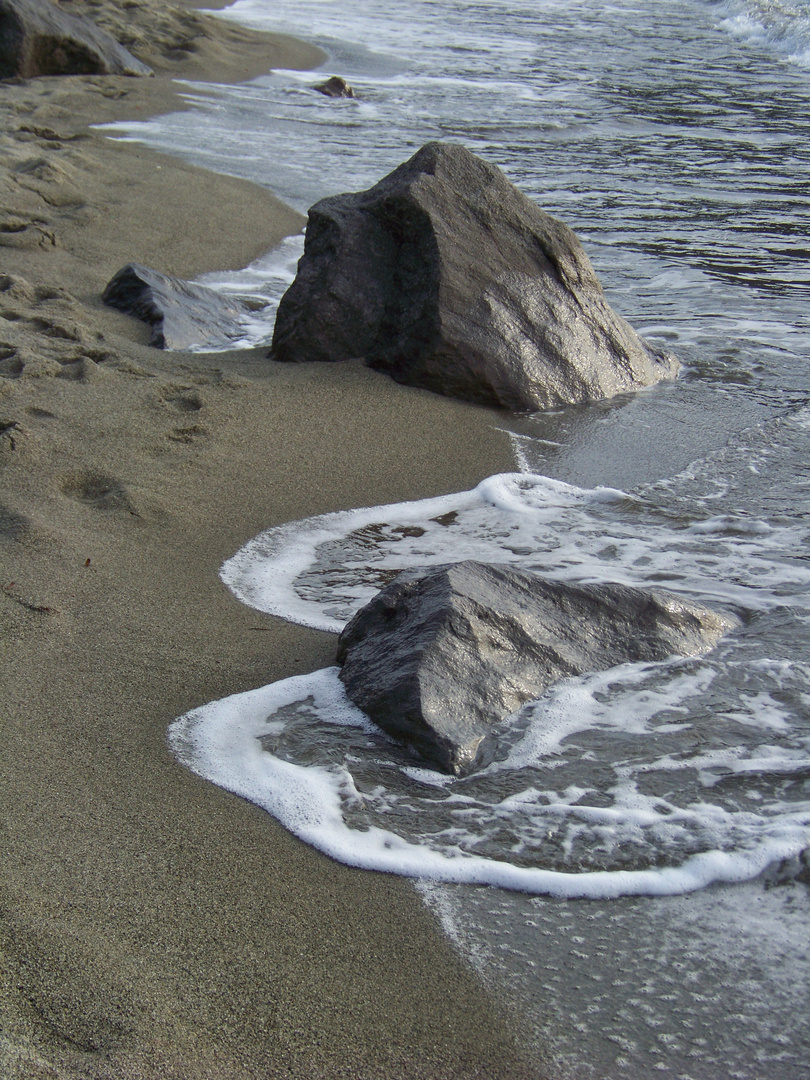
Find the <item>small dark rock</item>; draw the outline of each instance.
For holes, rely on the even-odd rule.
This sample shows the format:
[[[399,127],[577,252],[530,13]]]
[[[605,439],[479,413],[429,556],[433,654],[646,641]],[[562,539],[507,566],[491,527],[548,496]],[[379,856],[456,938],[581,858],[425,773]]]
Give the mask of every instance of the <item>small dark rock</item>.
[[[341,77],[337,76],[333,76],[324,82],[316,85],[314,89],[326,96],[333,98],[355,98],[355,94],[353,88]]]
[[[547,580],[534,573],[503,565],[466,561],[427,570],[407,571],[396,578],[352,619],[340,636],[337,656],[348,697],[386,732],[444,771],[460,775],[472,771],[479,764],[484,744],[498,724],[526,702],[538,698],[550,684],[570,676],[607,669],[625,662],[659,661],[673,655],[698,655],[710,650],[737,620],[668,593],[637,589],[618,584],[575,585]]]
[[[109,282],[103,293],[104,302],[149,324],[152,329],[150,344],[158,348],[181,350],[194,346],[217,348],[229,345],[243,336],[244,330],[239,318],[251,310],[249,306],[236,299],[226,297],[216,291],[137,264],[127,264]]]
[[[806,886],[810,886],[810,848],[806,848],[797,855],[772,864],[760,875],[760,879],[764,884],[766,889],[800,882]]]
[[[572,230],[542,211],[497,169],[456,144],[430,143],[368,191],[325,198],[310,209],[304,252],[295,281],[281,300],[270,356],[279,361],[334,361],[363,357],[369,366],[389,373],[395,380],[466,400],[525,411],[608,397],[674,376],[679,362],[644,342],[627,323],[610,309],[590,262]]]
[[[111,36],[86,18],[70,14],[47,0],[0,0],[0,78],[52,76],[77,74],[86,75],[120,74],[125,75],[152,75],[152,70],[133,56]]]

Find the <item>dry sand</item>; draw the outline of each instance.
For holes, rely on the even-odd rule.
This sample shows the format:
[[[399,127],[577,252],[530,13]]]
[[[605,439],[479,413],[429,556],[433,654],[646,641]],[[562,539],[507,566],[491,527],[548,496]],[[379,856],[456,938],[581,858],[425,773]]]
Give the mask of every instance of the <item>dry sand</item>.
[[[252,33],[152,1],[122,5],[75,0],[67,6],[129,35],[134,51],[157,69],[155,79],[71,78],[0,84],[0,606],[3,630],[0,735],[0,1078],[21,1078],[393,1078],[537,1077],[515,1049],[504,1018],[443,939],[406,880],[344,868],[297,841],[263,812],[185,771],[167,752],[166,725],[194,705],[333,662],[334,638],[256,614],[236,601],[217,578],[219,564],[262,527],[319,512],[459,490],[512,463],[495,414],[398,386],[380,375],[352,365],[272,366],[257,351],[207,356],[153,351],[140,324],[101,306],[99,296],[111,274],[130,259],[185,276],[243,265],[302,223],[297,215],[261,190],[89,132],[86,123],[180,108],[170,76],[244,79],[272,67],[318,64],[318,52],[294,41]]]

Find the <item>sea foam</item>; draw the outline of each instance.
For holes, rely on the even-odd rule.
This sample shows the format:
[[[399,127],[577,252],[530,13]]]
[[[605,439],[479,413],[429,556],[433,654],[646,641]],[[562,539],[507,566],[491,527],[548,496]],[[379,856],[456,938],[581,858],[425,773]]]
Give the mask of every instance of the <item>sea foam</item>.
[[[754,877],[774,861],[791,858],[810,843],[810,803],[804,802],[787,814],[735,814],[707,803],[677,811],[669,802],[642,795],[630,780],[615,788],[613,806],[588,806],[586,789],[569,787],[559,793],[529,789],[488,802],[470,792],[474,787],[442,778],[438,787],[446,805],[437,830],[437,788],[421,770],[403,770],[395,752],[385,759],[385,740],[371,728],[368,720],[346,700],[335,667],[211,703],[180,718],[170,728],[170,745],[180,760],[195,772],[263,807],[299,838],[347,865],[437,881],[495,885],[508,889],[566,897],[607,898],[628,895],[670,895],[692,891],[714,882],[738,882]],[[721,840],[735,834],[740,845],[731,851],[715,847],[686,856],[678,865],[608,870],[557,870],[474,853],[489,829],[513,830],[512,853],[519,844],[525,854],[537,832],[557,831],[564,822],[572,835],[587,830],[592,838],[608,832],[614,843],[633,843],[645,829],[666,829],[656,842],[671,844],[680,830],[695,821]],[[289,748],[280,746],[286,727],[297,723],[316,730],[321,745],[329,727],[351,729],[360,737],[337,746],[345,753],[336,760],[294,762]],[[397,771],[429,793],[403,796],[394,783],[384,790],[387,774]],[[376,757],[377,783],[370,787],[363,769],[353,773],[353,762],[363,753]],[[727,765],[727,755],[695,762],[690,767]],[[790,760],[791,768],[807,769],[810,757]],[[539,739],[529,751],[536,764]]]
[[[784,619],[786,593],[797,610],[807,610],[810,574],[793,546],[806,532],[797,522],[746,516],[714,498],[691,502],[692,513],[663,514],[653,498],[608,487],[586,489],[538,475],[511,473],[488,478],[472,490],[427,500],[332,513],[274,528],[255,538],[222,567],[222,579],[247,604],[302,624],[336,633],[382,584],[403,568],[473,558],[515,563],[563,580],[611,581],[673,589],[734,607],[745,624],[707,658],[630,665],[562,681],[503,725],[493,763],[468,778],[451,779],[420,766],[346,700],[336,669],[326,669],[207,705],[175,721],[170,738],[177,757],[200,774],[262,806],[306,842],[350,865],[449,882],[467,882],[569,897],[672,894],[755,876],[772,862],[793,857],[810,844],[810,806],[802,779],[810,768],[810,739],[805,722],[808,670],[799,657],[774,660],[757,652],[759,633],[749,629],[751,617]],[[668,497],[703,474],[694,466],[678,481],[668,480]]]

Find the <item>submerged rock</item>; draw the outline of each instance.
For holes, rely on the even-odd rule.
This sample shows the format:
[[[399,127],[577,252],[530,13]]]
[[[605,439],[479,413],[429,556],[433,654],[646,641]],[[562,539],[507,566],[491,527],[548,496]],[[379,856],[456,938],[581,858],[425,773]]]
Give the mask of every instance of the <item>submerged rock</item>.
[[[316,85],[314,89],[326,96],[334,98],[354,98],[355,94],[353,88],[348,84],[346,80],[339,76],[333,76],[324,82]]]
[[[0,78],[86,74],[152,75],[152,70],[133,56],[109,34],[87,19],[64,11],[48,0],[0,0]]]
[[[430,143],[368,191],[325,198],[310,209],[305,247],[296,278],[280,303],[270,357],[283,361],[334,361],[360,357],[397,380],[459,398],[523,411],[608,397],[674,376],[679,362],[644,342],[626,322],[611,310],[588,258],[572,230],[537,207],[496,169],[457,144]]]
[[[150,344],[158,348],[181,350],[194,346],[218,348],[231,344],[245,335],[239,318],[253,309],[246,304],[205,287],[131,262],[123,267],[106,286],[102,298],[106,304],[148,323],[152,329]]]
[[[532,572],[505,565],[465,562],[402,573],[355,616],[340,635],[337,658],[349,698],[385,731],[446,772],[465,775],[479,764],[486,740],[500,722],[555,681],[633,661],[659,661],[673,655],[698,655],[710,650],[737,620],[674,595],[615,584],[575,585],[548,580]]]

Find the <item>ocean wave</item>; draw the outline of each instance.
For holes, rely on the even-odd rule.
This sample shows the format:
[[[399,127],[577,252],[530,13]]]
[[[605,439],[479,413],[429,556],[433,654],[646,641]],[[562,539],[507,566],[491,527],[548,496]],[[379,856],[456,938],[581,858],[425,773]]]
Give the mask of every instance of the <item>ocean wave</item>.
[[[757,875],[773,860],[792,858],[810,844],[810,802],[803,795],[810,759],[806,703],[807,668],[799,655],[764,656],[761,649],[796,639],[795,625],[810,608],[810,571],[802,557],[806,526],[793,519],[734,510],[725,492],[703,490],[716,469],[747,473],[755,450],[747,443],[661,483],[630,492],[605,486],[587,489],[532,473],[491,476],[472,490],[431,499],[324,515],[267,530],[222,566],[222,579],[247,604],[305,625],[336,633],[379,587],[404,568],[474,558],[518,564],[567,581],[611,581],[670,588],[734,607],[745,615],[743,627],[706,659],[632,665],[564,681],[521,710],[497,735],[494,762],[470,777],[454,780],[424,768],[373,726],[346,698],[335,668],[302,676],[195,710],[172,725],[173,750],[191,769],[265,807],[299,837],[351,865],[446,881],[486,883],[561,896],[670,895],[718,881],[739,881]]]
[[[777,53],[791,63],[804,68],[810,67],[810,5],[800,0],[734,0],[725,6],[729,13],[719,24],[722,29],[751,45],[760,46]]]
[[[654,665],[628,665],[612,672],[568,681],[530,709],[529,732],[506,759],[462,781],[408,766],[408,758],[349,702],[334,667],[205,705],[176,720],[170,730],[170,745],[180,761],[199,774],[263,807],[299,838],[347,865],[430,880],[492,885],[524,892],[596,899],[633,895],[671,895],[693,891],[715,882],[738,882],[758,876],[771,862],[793,858],[810,844],[810,801],[784,799],[792,779],[810,774],[808,748],[789,751],[768,745],[691,753],[697,734],[681,714],[684,702],[712,682],[712,673],[702,668],[682,669],[676,664],[652,693],[648,685]],[[597,732],[602,750],[600,764],[582,767],[582,738]],[[744,777],[747,800],[722,785],[717,772]],[[650,777],[665,774],[667,794],[656,794]],[[693,783],[679,787],[671,774],[689,771]],[[681,733],[681,750],[672,750],[675,733]],[[612,755],[605,731],[616,734]],[[629,735],[638,749],[629,753]]]

